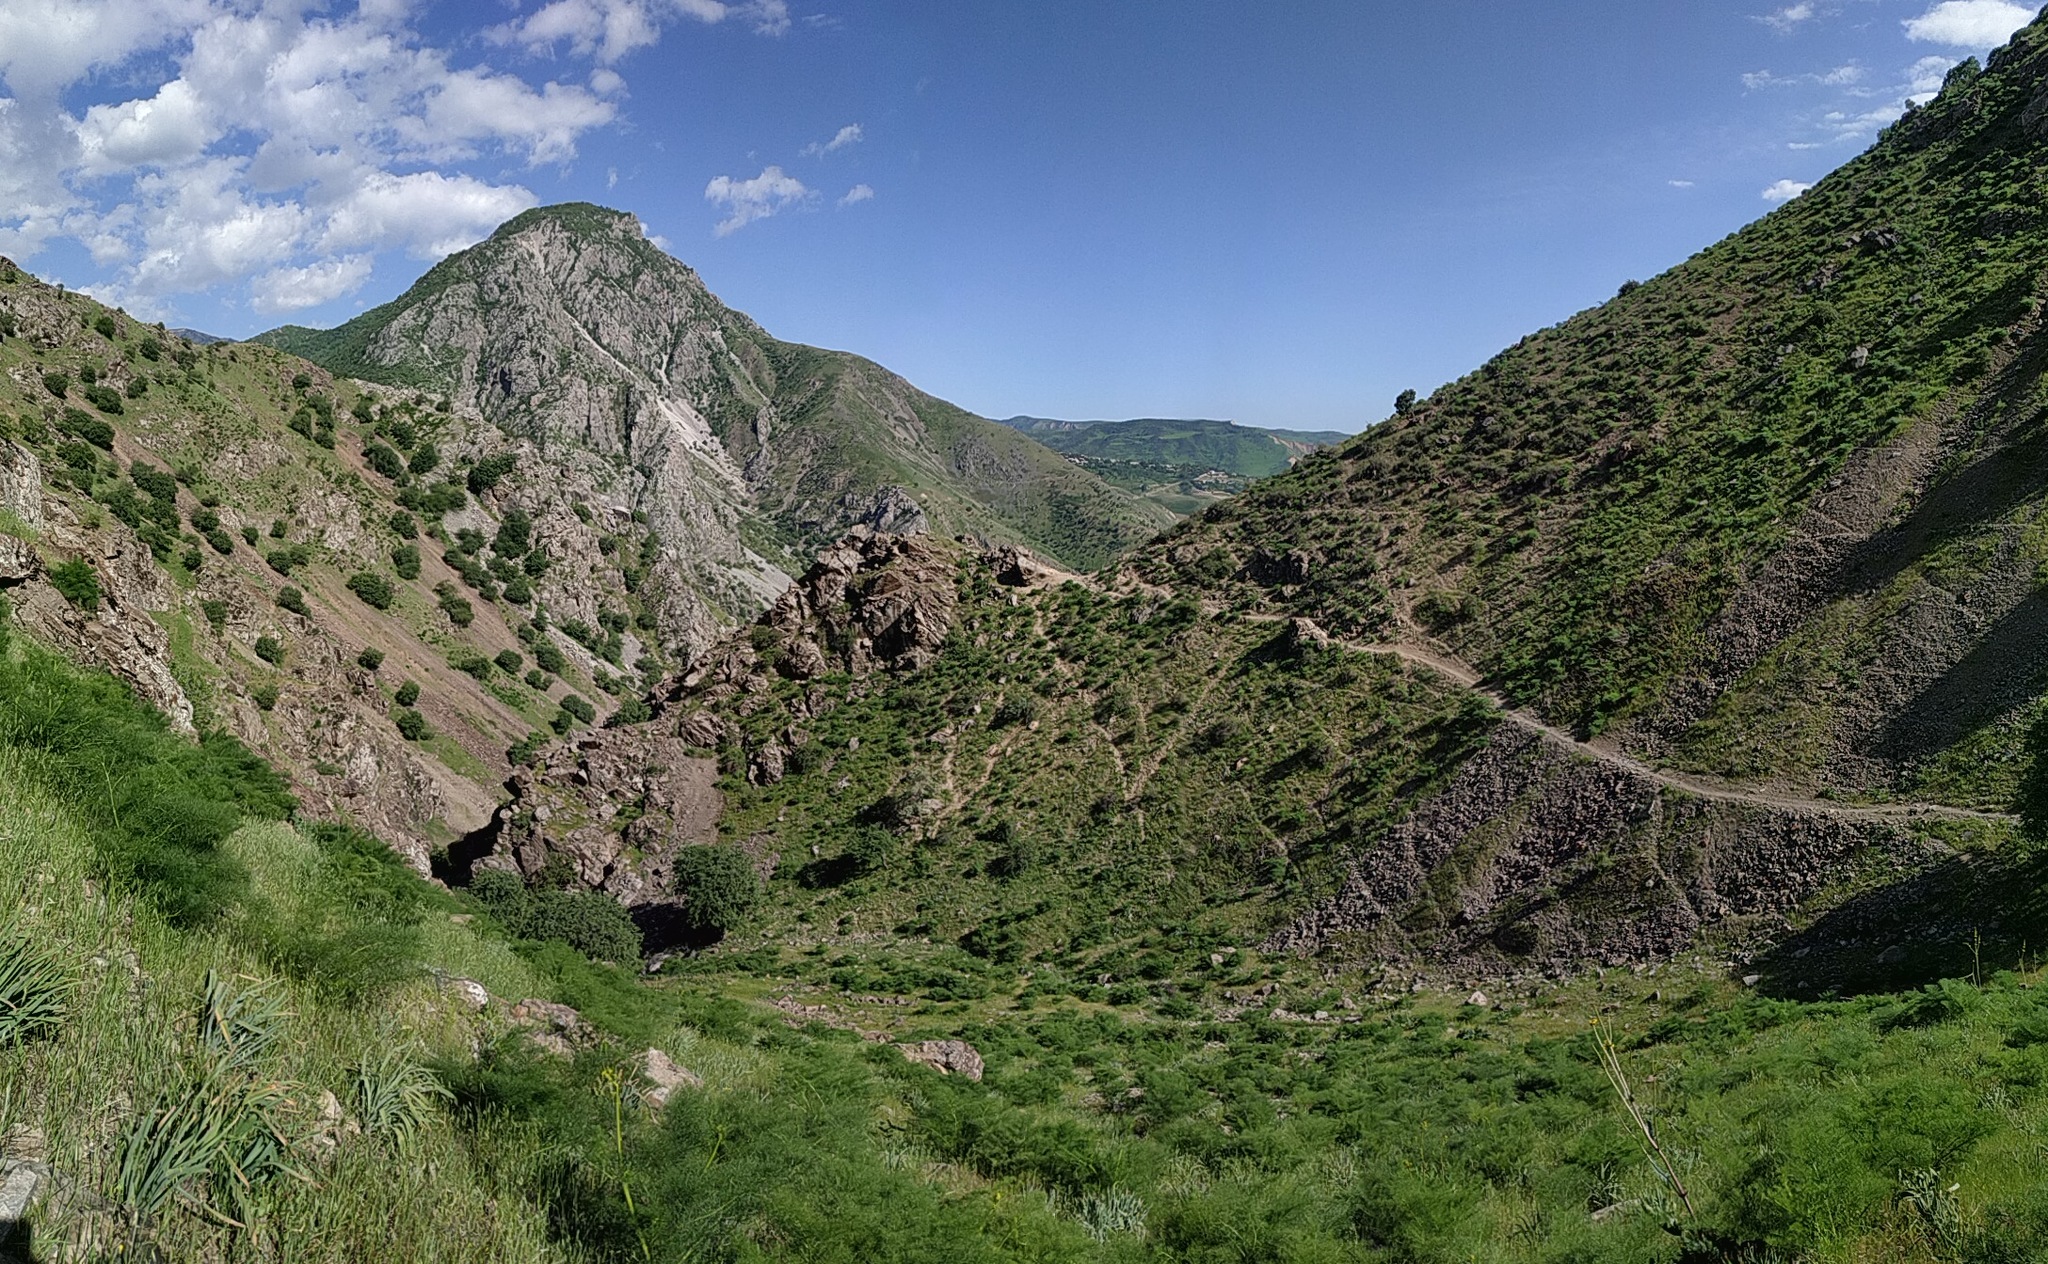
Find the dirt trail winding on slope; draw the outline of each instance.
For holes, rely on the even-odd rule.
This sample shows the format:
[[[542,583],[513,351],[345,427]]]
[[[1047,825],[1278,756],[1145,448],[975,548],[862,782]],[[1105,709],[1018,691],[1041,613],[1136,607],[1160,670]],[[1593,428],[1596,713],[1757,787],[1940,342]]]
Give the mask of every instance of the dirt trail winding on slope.
[[[1581,739],[1509,704],[1505,698],[1484,686],[1481,675],[1468,664],[1442,651],[1410,643],[1388,642],[1362,643],[1333,639],[1333,643],[1358,652],[1396,657],[1426,668],[1486,699],[1498,710],[1504,720],[1532,732],[1554,744],[1665,787],[1708,800],[1824,814],[1847,820],[1882,822],[1930,818],[2008,822],[2017,819],[2010,815],[1935,804],[1850,805],[1755,787],[1738,786],[1715,778],[1658,769],[1621,753]]]

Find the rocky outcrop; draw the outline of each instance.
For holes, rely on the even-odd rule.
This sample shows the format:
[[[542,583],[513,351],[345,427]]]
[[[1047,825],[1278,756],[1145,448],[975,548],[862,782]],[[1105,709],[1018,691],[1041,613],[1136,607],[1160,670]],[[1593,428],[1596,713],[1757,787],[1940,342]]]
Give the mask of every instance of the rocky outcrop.
[[[748,714],[767,704],[776,676],[797,680],[915,670],[934,661],[954,624],[960,551],[922,536],[891,536],[858,526],[833,546],[746,633],[726,639],[684,673],[660,684],[649,697],[652,721],[597,730],[540,750],[528,766],[515,768],[507,784],[513,795],[490,830],[472,844],[481,864],[511,867],[533,877],[554,862],[566,862],[578,882],[635,908],[665,904],[680,849],[715,841],[724,802],[717,785],[719,760],[700,752],[724,749],[735,731],[723,710]],[[736,765],[757,786],[780,781],[804,738],[798,722],[822,714],[835,703],[829,691],[817,687],[806,694],[780,734],[738,753]]]
[[[516,767],[508,784],[513,800],[501,810],[491,854],[529,876],[537,876],[555,857],[567,862],[580,885],[607,893],[629,906],[661,901],[672,879],[675,855],[681,848],[715,841],[724,798],[717,787],[717,760],[690,754],[691,744],[663,726],[643,725],[604,730],[543,749],[531,766]]]
[[[978,1083],[983,1077],[985,1069],[983,1059],[976,1049],[965,1041],[950,1039],[896,1044],[896,1048],[911,1062],[930,1067],[944,1075],[956,1075]]]
[[[451,398],[456,414],[485,418],[507,436],[537,445],[554,463],[580,463],[609,474],[613,495],[656,527],[680,585],[668,598],[680,626],[701,613],[715,630],[748,619],[770,600],[811,549],[858,525],[889,533],[938,531],[1030,540],[1040,531],[1075,551],[1070,564],[1092,567],[1172,521],[1162,508],[1119,491],[1020,434],[924,395],[900,377],[855,356],[780,342],[710,293],[697,273],[650,243],[636,216],[574,203],[530,211],[503,226],[487,241],[442,261],[409,294],[334,331],[279,329],[263,339],[351,375],[392,382],[431,382]],[[765,519],[794,546],[757,554],[745,545],[741,528],[751,518]]]
[[[657,1109],[664,1108],[678,1089],[701,1089],[705,1083],[697,1073],[675,1062],[663,1051],[657,1048],[649,1048],[637,1059],[640,1075],[644,1085],[642,1098]]]
[[[1481,971],[1565,971],[1591,960],[1616,965],[1666,958],[1693,945],[1704,928],[1780,918],[1875,854],[1923,852],[1898,823],[1816,811],[1699,798],[1669,789],[1622,766],[1585,759],[1519,727],[1503,725],[1488,744],[1383,840],[1355,858],[1340,892],[1271,937],[1265,949],[1306,953],[1336,948],[1361,959],[1454,961]]]

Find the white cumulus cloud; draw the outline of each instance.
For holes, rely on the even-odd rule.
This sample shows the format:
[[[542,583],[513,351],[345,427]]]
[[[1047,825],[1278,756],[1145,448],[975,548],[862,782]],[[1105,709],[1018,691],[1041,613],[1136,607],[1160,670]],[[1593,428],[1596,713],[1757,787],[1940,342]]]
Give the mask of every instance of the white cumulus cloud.
[[[807,157],[821,157],[858,143],[864,139],[863,128],[858,122],[841,128],[830,141],[809,143],[799,153]]]
[[[1905,20],[1904,27],[1909,39],[1971,49],[1988,49],[2004,43],[2011,35],[2034,19],[2037,10],[2006,0],[1943,0],[1918,17]]]
[[[269,315],[291,312],[319,305],[355,291],[369,278],[374,263],[369,255],[354,255],[299,267],[276,268],[258,277],[251,284],[251,307],[258,313]]]
[[[755,221],[769,217],[792,205],[800,204],[814,197],[814,193],[800,181],[788,175],[778,166],[770,165],[754,178],[742,181],[720,175],[709,182],[704,195],[707,200],[726,208],[728,216],[714,227],[715,236],[724,237]]]
[[[720,0],[553,0],[532,13],[491,29],[486,35],[499,43],[517,43],[536,53],[551,53],[564,46],[573,54],[610,66],[635,50],[657,44],[666,23],[681,18],[714,25],[733,18],[751,22],[756,33],[773,36],[784,34],[790,27],[787,0],[748,0],[739,4]]]
[[[851,189],[839,200],[838,205],[842,208],[875,199],[876,193],[872,186],[862,183],[856,185]]]
[[[1770,14],[1760,16],[1757,20],[1762,22],[1783,33],[1793,29],[1817,16],[1815,4],[1804,2],[1787,6]]]
[[[1763,200],[1774,203],[1781,203],[1797,198],[1810,189],[1813,184],[1789,179],[1781,179],[1762,191]]]
[[[419,29],[413,0],[0,0],[0,250],[25,259],[59,239],[75,239],[107,273],[93,288],[141,311],[168,311],[178,295],[225,289],[224,299],[267,314],[334,300],[366,281],[382,251],[432,258],[470,244],[538,199],[511,172],[573,161],[584,136],[615,123],[627,81],[610,64],[679,21],[746,23],[769,36],[788,28],[787,0],[554,0],[491,34],[535,52],[569,51],[589,61],[563,77],[496,66],[463,39],[436,40]],[[760,213],[744,193],[731,211],[743,220]],[[760,193],[769,214],[786,203],[771,188]]]

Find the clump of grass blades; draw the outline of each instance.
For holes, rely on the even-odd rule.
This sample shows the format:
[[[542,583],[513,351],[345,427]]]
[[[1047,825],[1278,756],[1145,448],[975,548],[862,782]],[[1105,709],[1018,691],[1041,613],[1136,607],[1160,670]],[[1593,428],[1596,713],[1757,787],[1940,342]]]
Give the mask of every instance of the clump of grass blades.
[[[259,982],[249,981],[252,985],[238,990],[216,972],[207,972],[198,1023],[199,1045],[212,1066],[222,1072],[249,1067],[266,1053],[283,1035],[286,1013],[282,1001]]]
[[[0,932],[0,1046],[17,1044],[52,1032],[64,1021],[77,980],[58,957],[37,945],[18,929],[11,927]]]
[[[116,1183],[122,1205],[138,1226],[145,1225],[174,1200],[207,1217],[237,1228],[246,1228],[253,1218],[253,1196],[259,1187],[282,1175],[298,1175],[288,1161],[290,1146],[279,1119],[285,1099],[282,1087],[216,1068],[197,1078],[179,1077],[159,1090],[151,1104],[131,1120],[118,1139]]]
[[[359,1062],[355,1073],[354,1102],[362,1130],[366,1135],[387,1139],[402,1152],[410,1150],[416,1137],[431,1122],[437,1101],[452,1100],[452,1093],[425,1067],[411,1060],[404,1052],[394,1050]]]

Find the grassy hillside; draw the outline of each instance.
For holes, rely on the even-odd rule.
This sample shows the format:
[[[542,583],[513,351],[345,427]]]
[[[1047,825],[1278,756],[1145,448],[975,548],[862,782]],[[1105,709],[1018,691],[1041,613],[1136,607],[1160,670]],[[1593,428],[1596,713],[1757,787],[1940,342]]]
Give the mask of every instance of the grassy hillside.
[[[979,958],[917,968],[846,929],[812,944],[763,936],[640,983],[555,941],[512,939],[481,905],[424,884],[352,831],[285,822],[281,782],[231,743],[189,744],[116,687],[12,636],[0,654],[0,873],[19,898],[0,933],[0,1158],[56,1173],[12,1246],[42,1259],[83,1251],[179,1259],[1100,1261],[1450,1261],[2025,1260],[2048,1248],[2036,1139],[2044,1118],[2042,974],[1988,958],[1927,991],[1849,1001],[1770,1001],[1687,965],[1519,990],[1511,1000],[1377,992],[1241,950],[1197,966],[1200,943],[1161,940],[1162,981],[1211,973],[1259,999],[1229,1012],[1145,1012],[1127,1003],[1048,994],[1036,975]],[[582,1015],[572,1060],[535,1045],[508,1006],[529,995],[574,1003]],[[912,1064],[886,1042],[970,1038],[987,1064],[978,1083]],[[635,1061],[651,1045],[702,1078],[655,1107]],[[1624,1101],[1653,1115],[1662,1151],[1644,1150]],[[480,981],[494,998],[481,1012],[462,1001],[455,978]],[[1605,1042],[1631,1097],[1601,1071]]]
[[[39,635],[113,671],[196,731],[228,731],[286,768],[305,801],[369,824],[423,862],[428,846],[479,825],[495,806],[509,748],[536,733],[588,723],[689,648],[665,613],[681,579],[649,525],[604,486],[611,473],[594,463],[551,459],[438,407],[435,397],[354,385],[284,353],[243,343],[199,347],[81,297],[58,292],[0,261],[0,542],[20,618]],[[754,599],[733,597],[740,618]]]
[[[1717,693],[1756,661],[1732,640],[1759,635],[1767,648],[1804,609],[1765,614],[1756,633],[1714,624],[1776,554],[1844,534],[1837,517],[1861,500],[1902,516],[1921,488],[1948,487],[1940,523],[1855,521],[1861,558],[1830,557],[1800,582],[1837,594],[1908,580],[1936,537],[2015,530],[2037,490],[1999,481],[1972,458],[2029,443],[2040,390],[2039,274],[2048,225],[2033,209],[2038,147],[2031,115],[2048,36],[2038,24],[2020,33],[1992,72],[1960,66],[1938,99],[1889,128],[1880,143],[1781,210],[1609,303],[1530,336],[1413,411],[1205,516],[1151,551],[1141,569],[1156,578],[1242,575],[1254,551],[1282,542],[1300,555],[1299,579],[1238,587],[1249,599],[1379,635],[1416,627],[1464,654],[1513,696],[1589,733],[1655,715],[1698,688]],[[1824,519],[1807,516],[1845,479],[1852,485]],[[1894,604],[1913,595],[1908,581],[1892,589]],[[1874,457],[1889,444],[1910,462]]]
[[[1136,419],[1121,421],[1065,422],[1018,416],[1002,423],[1029,435],[1054,450],[1093,461],[1192,467],[1195,473],[1213,470],[1248,478],[1263,478],[1286,470],[1294,458],[1314,449],[1344,442],[1349,436],[1336,432],[1298,432],[1241,426],[1233,422],[1195,419]]]

